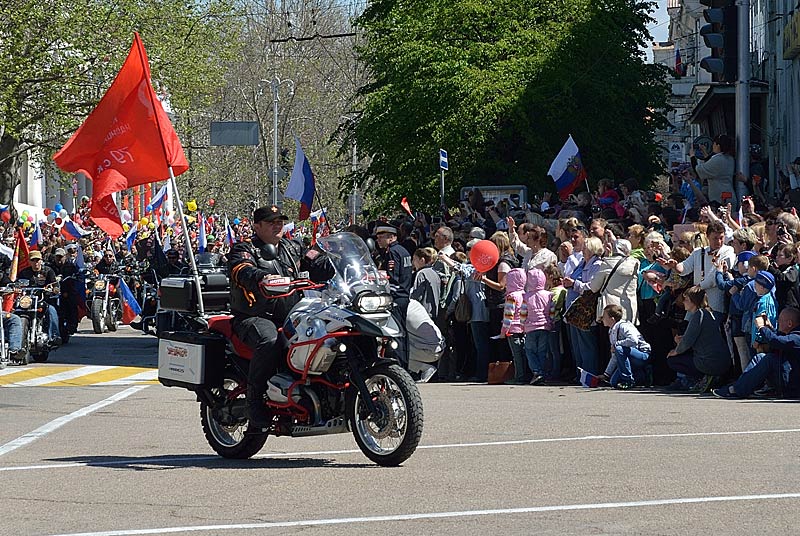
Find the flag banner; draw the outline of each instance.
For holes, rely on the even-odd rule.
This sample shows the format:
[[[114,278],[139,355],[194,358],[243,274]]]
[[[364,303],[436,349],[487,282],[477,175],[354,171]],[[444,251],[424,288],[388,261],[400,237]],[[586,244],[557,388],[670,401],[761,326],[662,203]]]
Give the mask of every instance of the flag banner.
[[[9,279],[12,281],[16,281],[18,272],[21,271],[30,266],[28,245],[21,228],[17,228],[16,235],[16,242],[15,249],[10,270]]]
[[[206,226],[206,221],[201,212],[198,216],[198,232],[197,236],[198,248],[199,253],[204,253],[207,247]]]
[[[76,223],[68,218],[66,218],[63,223],[63,225],[61,228],[60,233],[69,240],[79,241],[83,237],[92,233],[89,231],[85,230]]]
[[[582,386],[586,388],[594,388],[600,386],[600,381],[599,377],[579,367],[580,375],[580,381]]]
[[[299,220],[304,220],[309,217],[315,193],[315,179],[308,160],[302,149],[299,138],[295,135],[296,151],[295,160],[289,183],[285,192],[284,197],[294,199],[300,202],[300,209]]]
[[[235,231],[230,224],[227,214],[225,220],[225,225],[226,235],[225,242],[228,246],[232,246],[236,241]]]
[[[684,76],[686,74],[685,67],[682,62],[682,59],[679,48],[676,44],[675,49],[675,72],[678,77]]]
[[[294,240],[295,228],[295,222],[288,222],[283,226],[282,231],[282,236],[290,240]]]
[[[42,232],[38,221],[38,219],[34,225],[34,230],[31,236],[30,243],[30,249],[34,249],[38,250],[40,244],[42,240]]]
[[[562,200],[566,200],[580,182],[586,180],[587,175],[581,160],[579,150],[571,135],[552,163],[547,174],[552,177],[556,185],[559,196]]]
[[[149,202],[146,208],[148,212],[153,212],[158,210],[166,200],[168,196],[168,191],[169,183],[166,183],[156,194]]]
[[[129,324],[142,314],[141,307],[136,300],[132,292],[122,277],[119,277],[119,288],[122,299],[122,319],[124,324]]]
[[[402,207],[409,215],[413,217],[413,214],[410,208],[410,206],[408,202],[406,197],[403,197],[400,203]]]
[[[81,270],[86,268],[84,253],[79,242],[77,245],[77,256],[75,260],[75,266]]]
[[[86,304],[86,289],[85,274],[76,274],[71,280],[76,299],[77,317],[77,321],[80,322],[83,318],[88,316],[88,308]]]
[[[151,85],[149,67],[146,52],[137,32],[128,56],[114,81],[100,101],[81,126],[52,158],[61,170],[69,172],[80,172],[93,181],[93,187],[91,215],[95,223],[114,239],[121,236],[123,231],[119,211],[112,197],[113,192],[169,178],[169,165],[176,176],[187,170],[188,166],[181,144]]]
[[[138,231],[137,224],[132,224],[126,236],[126,246],[129,253],[132,249],[133,244],[137,237]]]

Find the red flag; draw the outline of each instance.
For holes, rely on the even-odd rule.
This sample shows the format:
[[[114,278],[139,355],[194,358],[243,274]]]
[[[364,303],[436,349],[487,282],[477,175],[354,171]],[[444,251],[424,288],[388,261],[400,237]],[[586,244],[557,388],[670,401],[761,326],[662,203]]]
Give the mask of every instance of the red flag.
[[[403,197],[400,204],[403,208],[409,215],[413,217],[413,215],[406,197]]]
[[[30,266],[29,253],[28,245],[21,228],[17,228],[16,235],[16,244],[9,275],[9,279],[12,281],[16,281],[18,272]]]
[[[169,177],[168,166],[172,166],[175,175],[179,175],[189,168],[180,142],[151,85],[149,67],[146,52],[137,32],[130,52],[116,78],[96,107],[70,139],[53,158],[58,167],[67,172],[81,172],[94,182],[91,215],[95,223],[111,236],[116,238],[122,234],[122,226],[118,209],[111,196],[115,192],[143,184],[164,180]]]

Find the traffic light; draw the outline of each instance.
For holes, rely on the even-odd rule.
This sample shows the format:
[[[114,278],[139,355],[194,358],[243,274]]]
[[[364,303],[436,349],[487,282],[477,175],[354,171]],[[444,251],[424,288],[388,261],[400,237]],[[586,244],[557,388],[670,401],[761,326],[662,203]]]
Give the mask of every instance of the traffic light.
[[[711,55],[701,60],[700,67],[713,74],[713,81],[735,82],[737,78],[738,48],[738,9],[733,0],[699,0],[701,4],[710,7],[703,10],[703,18],[708,23],[702,26],[699,33],[703,38],[705,45],[711,49]]]

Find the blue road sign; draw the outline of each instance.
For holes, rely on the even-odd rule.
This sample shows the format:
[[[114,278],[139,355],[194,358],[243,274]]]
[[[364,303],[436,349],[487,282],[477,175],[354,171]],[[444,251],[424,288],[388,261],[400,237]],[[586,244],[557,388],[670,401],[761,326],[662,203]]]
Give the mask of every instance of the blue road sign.
[[[439,152],[439,164],[441,169],[444,170],[448,170],[448,156],[447,151],[443,150],[445,149],[440,149]]]

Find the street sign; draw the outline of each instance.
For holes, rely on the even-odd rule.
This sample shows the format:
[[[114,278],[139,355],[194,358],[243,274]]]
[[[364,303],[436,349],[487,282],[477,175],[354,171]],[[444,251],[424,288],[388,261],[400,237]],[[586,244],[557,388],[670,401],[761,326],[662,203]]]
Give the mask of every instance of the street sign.
[[[256,146],[260,144],[259,127],[259,122],[220,122],[212,121],[210,125],[210,144],[213,146]]]
[[[671,168],[678,164],[686,161],[686,154],[685,143],[681,142],[669,142],[669,155],[668,159],[670,169]]]
[[[445,149],[440,149],[439,152],[439,163],[440,169],[444,170],[448,170],[448,156],[447,151],[443,150]]]

